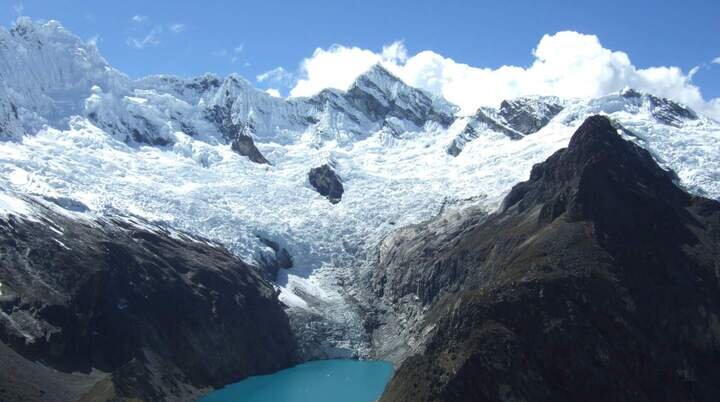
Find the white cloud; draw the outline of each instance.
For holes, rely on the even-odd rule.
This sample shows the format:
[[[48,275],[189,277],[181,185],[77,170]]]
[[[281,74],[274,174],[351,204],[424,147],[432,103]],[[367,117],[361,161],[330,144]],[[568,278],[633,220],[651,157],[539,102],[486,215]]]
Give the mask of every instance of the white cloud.
[[[97,34],[88,39],[87,43],[92,46],[96,46],[103,41],[102,40],[101,35]]]
[[[402,42],[396,42],[385,47],[382,53],[378,54],[369,50],[356,47],[346,47],[339,45],[334,45],[327,49],[317,48],[311,57],[306,59],[301,63],[300,70],[301,78],[290,92],[290,96],[309,96],[319,92],[323,89],[330,88],[347,89],[358,76],[369,69],[372,65],[382,62],[383,64],[396,65],[403,63],[407,60],[407,53]]]
[[[720,64],[720,57],[715,58],[712,62],[712,63],[716,64]]]
[[[13,9],[18,17],[22,16],[24,13],[24,5],[21,3],[13,5]]]
[[[233,49],[234,53],[238,54],[242,52],[244,48],[244,44],[240,44]]]
[[[281,96],[281,95],[278,89],[272,88],[270,88],[265,91],[265,92],[274,97],[276,97],[280,98]]]
[[[143,23],[147,21],[149,17],[148,16],[140,15],[136,15],[131,18],[132,23],[133,22],[139,24]]]
[[[384,46],[382,50],[382,57],[384,60],[395,61],[401,63],[406,62],[408,58],[407,51],[403,41],[396,41],[388,45]]]
[[[463,112],[472,113],[480,106],[496,106],[504,99],[527,95],[555,95],[563,97],[593,97],[609,94],[628,86],[685,103],[699,111],[720,117],[720,100],[705,101],[698,87],[692,84],[692,77],[698,70],[692,70],[686,74],[680,68],[663,66],[643,68],[635,67],[626,53],[604,48],[596,36],[569,31],[543,36],[533,51],[534,61],[528,66],[503,66],[496,69],[470,66],[430,51],[423,51],[409,57],[401,41],[387,46],[379,53],[365,49],[335,45],[327,49],[316,49],[312,56],[302,61],[300,67],[300,79],[290,92],[290,96],[308,96],[327,88],[347,89],[356,78],[376,63],[380,63],[407,83],[445,98],[461,107]]]
[[[129,37],[126,42],[128,45],[137,49],[143,49],[147,47],[156,46],[160,44],[160,36],[163,30],[161,26],[154,26],[143,38]]]
[[[294,75],[286,70],[282,67],[277,67],[273,69],[262,73],[256,76],[257,82],[264,83],[270,83],[287,87],[293,83],[294,79]]]
[[[184,31],[186,27],[186,25],[181,23],[176,23],[169,25],[169,27],[168,27],[170,31],[176,34],[178,34]]]

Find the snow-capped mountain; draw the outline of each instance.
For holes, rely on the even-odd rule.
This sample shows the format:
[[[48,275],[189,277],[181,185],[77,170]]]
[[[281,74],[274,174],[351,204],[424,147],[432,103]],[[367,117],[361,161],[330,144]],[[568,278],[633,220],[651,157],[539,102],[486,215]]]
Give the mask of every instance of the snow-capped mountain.
[[[679,183],[692,192],[720,199],[720,125],[673,101],[629,90],[595,99],[560,99],[553,97],[530,97],[504,101],[498,108],[484,107],[472,116],[459,116],[457,107],[442,99],[406,84],[378,65],[359,77],[347,91],[327,89],[311,97],[283,99],[270,96],[238,75],[185,78],[163,75],[134,80],[109,66],[94,45],[85,43],[54,21],[39,24],[22,17],[10,30],[0,30],[0,139],[0,186],[7,201],[0,203],[2,214],[30,215],[13,207],[14,194],[74,201],[90,217],[131,215],[217,241],[245,260],[261,264],[283,249],[292,257],[292,268],[279,270],[277,283],[306,357],[342,356],[367,353],[370,345],[356,299],[362,299],[361,284],[374,260],[378,243],[397,228],[425,220],[450,209],[470,204],[487,211],[494,210],[511,187],[527,177],[532,166],[568,144],[571,135],[589,114],[608,114],[625,136],[649,150],[661,165],[676,172]],[[344,187],[341,201],[332,204],[315,190],[307,178],[311,168],[330,165]],[[256,163],[235,151],[231,143],[242,135],[250,138],[267,163]]]

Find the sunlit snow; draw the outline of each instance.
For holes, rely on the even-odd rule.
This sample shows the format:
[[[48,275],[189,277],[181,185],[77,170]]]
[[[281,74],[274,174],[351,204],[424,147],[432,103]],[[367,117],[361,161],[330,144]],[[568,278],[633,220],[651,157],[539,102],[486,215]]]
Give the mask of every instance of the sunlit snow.
[[[88,216],[129,215],[192,233],[222,244],[250,262],[269,249],[257,236],[275,240],[293,256],[294,268],[279,271],[280,298],[294,309],[312,310],[352,332],[362,333],[360,321],[349,304],[348,293],[373,257],[377,243],[395,229],[433,217],[444,209],[477,204],[492,212],[514,184],[527,178],[531,167],[564,146],[584,118],[595,113],[607,113],[636,136],[630,138],[649,150],[665,167],[675,169],[683,185],[694,192],[720,199],[720,125],[704,117],[677,127],[661,124],[645,110],[626,103],[619,94],[588,101],[574,100],[542,130],[516,141],[488,129],[466,144],[457,158],[447,154],[448,145],[462,132],[471,117],[459,117],[448,129],[429,121],[422,127],[390,117],[386,126],[374,126],[353,116],[349,106],[341,103],[329,109],[316,109],[311,100],[282,100],[250,87],[246,80],[233,76],[219,84],[219,89],[184,91],[216,80],[211,76],[188,80],[165,76],[132,81],[109,67],[92,48],[86,48],[55,23],[39,26],[23,21],[54,48],[55,59],[10,49],[0,50],[16,59],[0,61],[0,76],[7,83],[41,82],[18,90],[1,87],[20,108],[24,137],[12,126],[15,140],[0,142],[0,188],[37,196],[74,199],[89,207]],[[234,152],[201,113],[210,104],[229,104],[235,117],[251,118],[257,123],[256,144],[272,165],[256,164]],[[308,184],[308,170],[325,163],[332,164],[344,183],[345,192],[340,203],[331,204]],[[0,214],[32,215],[29,205],[11,194],[0,192]],[[149,145],[127,140],[126,133],[149,124],[165,145]],[[388,96],[418,97],[393,81]],[[312,112],[321,117],[312,128],[298,123]],[[3,30],[0,38],[22,47],[23,42]],[[359,336],[349,338],[346,348],[358,349]],[[447,112],[448,106],[435,98],[435,106]],[[50,95],[40,88],[63,87]],[[32,65],[30,72],[20,71],[26,63]],[[366,135],[352,134],[361,128]]]

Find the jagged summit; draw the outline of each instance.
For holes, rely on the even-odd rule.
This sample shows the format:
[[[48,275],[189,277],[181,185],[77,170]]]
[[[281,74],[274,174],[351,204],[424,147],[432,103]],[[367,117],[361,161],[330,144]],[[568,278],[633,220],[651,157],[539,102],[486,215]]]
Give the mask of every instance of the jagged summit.
[[[357,78],[352,85],[355,86],[361,86],[366,85],[371,82],[377,87],[386,89],[398,84],[404,84],[401,79],[390,72],[378,62]]]
[[[711,401],[720,397],[718,373],[708,368],[720,365],[720,345],[714,317],[720,314],[720,295],[716,276],[720,206],[717,201],[691,196],[675,185],[667,172],[658,166],[649,153],[619,136],[607,117],[591,116],[577,129],[568,146],[534,167],[529,180],[517,185],[506,199],[506,208],[487,216],[472,210],[438,218],[400,232],[382,248],[374,279],[375,291],[386,301],[377,309],[389,309],[400,316],[391,319],[404,323],[407,343],[417,345],[416,333],[430,333],[414,355],[405,360],[386,389],[382,402],[505,400],[579,401],[635,400],[662,401],[686,400]],[[691,392],[684,372],[693,372]],[[381,327],[378,334],[392,333]]]
[[[521,211],[543,204],[540,220],[552,220],[565,212],[571,217],[586,217],[597,214],[612,216],[612,209],[627,204],[629,195],[618,194],[625,188],[636,185],[644,193],[654,192],[662,196],[655,203],[676,203],[684,206],[688,200],[688,196],[673,183],[674,175],[658,167],[649,152],[621,138],[612,122],[605,116],[591,116],[579,127],[571,139],[567,148],[557,152],[545,162],[534,166],[528,181],[515,185],[503,202],[503,210],[515,207]],[[630,216],[624,220],[630,222],[634,219]],[[621,213],[619,208],[615,216]]]
[[[83,113],[85,97],[90,96],[92,86],[99,86],[108,91],[116,91],[124,87],[129,81],[127,77],[110,67],[95,45],[86,43],[68,31],[58,21],[51,21],[43,24],[35,23],[26,17],[21,17],[9,31],[0,29],[0,77],[5,95],[1,102],[6,103],[19,118],[0,116],[0,121],[15,120],[14,129],[9,133],[3,133],[5,137],[17,138],[26,132],[33,133],[39,130],[44,124],[61,125],[70,115]]]
[[[447,150],[450,155],[457,156],[461,153],[466,144],[476,139],[487,131],[500,133],[513,140],[520,140],[526,136],[537,132],[544,127],[564,109],[564,102],[557,97],[551,96],[526,96],[508,100],[502,100],[499,109],[484,107],[479,108],[466,124],[464,130],[452,141]]]
[[[18,139],[25,133],[33,134],[46,125],[64,129],[73,116],[83,116],[122,141],[144,144],[167,145],[176,143],[176,133],[215,139],[227,143],[233,139],[239,127],[253,126],[253,137],[259,142],[292,143],[309,131],[320,142],[331,140],[346,144],[365,138],[371,133],[382,132],[394,136],[420,131],[427,123],[448,127],[456,121],[458,108],[441,98],[408,85],[378,63],[360,75],[347,91],[327,90],[308,98],[281,99],[272,97],[235,73],[223,78],[210,74],[190,79],[161,75],[132,80],[111,67],[93,44],[84,42],[56,21],[37,23],[22,16],[11,29],[0,31],[0,83],[0,126],[2,139]],[[466,128],[448,148],[450,154],[457,156],[468,142],[487,132],[499,132],[513,139],[520,139],[541,130],[560,114],[570,123],[587,114],[623,110],[633,113],[647,112],[660,123],[680,127],[699,118],[695,112],[673,101],[629,90],[623,93],[588,101],[565,101],[549,96],[532,96],[503,101],[498,109],[484,107],[467,123]]]
[[[411,87],[385,69],[382,65],[377,64],[364,74],[357,78],[347,93],[349,102],[362,111],[371,119],[376,121],[390,117],[409,121],[421,128],[428,121],[435,121],[444,126],[451,124],[454,119],[454,113],[458,109],[446,101],[436,98],[421,90]]]
[[[667,98],[660,97],[655,95],[638,91],[632,88],[626,88],[616,93],[589,100],[585,102],[583,107],[590,113],[596,113],[601,112],[609,113],[622,111],[626,113],[635,114],[646,114],[650,116],[658,123],[678,128],[694,124],[700,119],[700,116],[694,111],[685,105]]]
[[[563,102],[557,97],[553,96],[527,96],[501,102],[498,114],[503,119],[505,124],[511,128],[525,135],[531,134],[536,132],[543,128],[550,120],[563,110],[564,106]]]
[[[272,97],[235,73],[224,78],[208,75],[187,79],[159,74],[134,81],[113,69],[101,56],[95,45],[84,42],[54,21],[40,25],[23,16],[10,31],[0,31],[0,57],[6,62],[0,63],[1,93],[7,94],[0,102],[0,124],[3,138],[18,138],[24,134],[37,132],[43,125],[65,127],[72,116],[84,116],[122,141],[160,145],[176,143],[175,133],[180,132],[192,136],[214,137],[223,142],[232,141],[239,127],[252,126],[256,140],[293,143],[309,128],[320,141],[329,139],[347,143],[387,127],[396,133],[419,130],[428,122],[437,122],[446,127],[453,121],[454,107],[448,103],[403,83],[380,66],[376,66],[358,79],[350,91],[326,91],[313,97],[286,100]]]

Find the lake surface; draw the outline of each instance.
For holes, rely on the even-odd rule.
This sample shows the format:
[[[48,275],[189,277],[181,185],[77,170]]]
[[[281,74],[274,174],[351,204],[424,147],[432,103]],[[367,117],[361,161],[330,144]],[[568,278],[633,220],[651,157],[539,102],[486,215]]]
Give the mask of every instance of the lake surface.
[[[216,391],[203,398],[198,402],[372,402],[379,398],[392,374],[393,368],[391,363],[378,361],[338,360],[326,360],[305,363],[270,375],[251,377]]]

